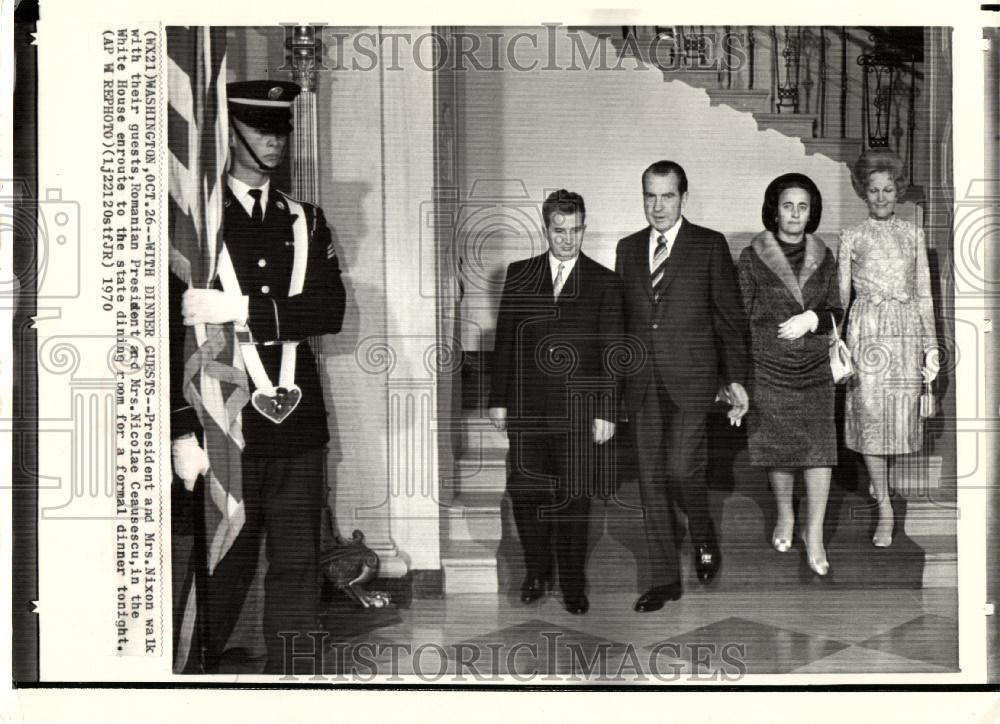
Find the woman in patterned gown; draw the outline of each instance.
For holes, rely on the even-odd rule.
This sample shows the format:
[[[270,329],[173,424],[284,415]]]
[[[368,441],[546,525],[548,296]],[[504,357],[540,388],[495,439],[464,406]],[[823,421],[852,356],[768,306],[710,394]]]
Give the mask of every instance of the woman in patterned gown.
[[[841,298],[846,308],[853,287],[855,300],[849,311],[846,338],[858,374],[848,381],[845,411],[845,446],[863,455],[871,481],[870,493],[878,503],[879,519],[872,542],[877,548],[891,545],[894,519],[888,488],[889,468],[896,455],[918,452],[922,447],[923,427],[919,406],[922,383],[930,383],[938,373],[937,343],[927,255],[922,230],[893,214],[905,188],[902,161],[892,151],[867,151],[856,163],[851,177],[856,193],[868,204],[869,218],[842,232],[838,254]]]
[[[793,491],[796,474],[801,470],[807,492],[807,518],[800,530],[811,569],[820,576],[830,571],[822,537],[832,466],[837,464],[836,427],[834,417],[834,388],[828,355],[828,334],[842,316],[835,255],[814,233],[822,214],[822,198],[812,179],[794,172],[777,177],[766,189],[761,216],[766,230],[755,237],[739,258],[738,273],[744,306],[749,320],[752,352],[751,405],[748,415],[748,442],[751,464],[765,467],[776,500],[777,522],[772,537],[773,548],[782,553],[791,549],[795,522]]]

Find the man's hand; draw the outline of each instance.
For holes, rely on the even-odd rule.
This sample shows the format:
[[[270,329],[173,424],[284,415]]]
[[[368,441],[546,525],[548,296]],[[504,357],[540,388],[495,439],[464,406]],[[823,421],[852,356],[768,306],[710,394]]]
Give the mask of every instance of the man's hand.
[[[223,324],[231,322],[245,324],[248,313],[248,297],[236,295],[213,289],[201,289],[191,288],[183,293],[181,312],[184,325],[209,324]]]
[[[594,419],[592,423],[592,433],[594,442],[599,445],[607,442],[613,437],[615,430],[615,423],[601,419]]]
[[[209,468],[209,460],[206,452],[198,442],[194,434],[190,433],[172,441],[171,448],[172,465],[175,475],[183,481],[185,487],[189,492],[193,490],[197,478],[207,472]]]
[[[494,427],[499,431],[504,431],[506,428],[507,408],[499,407],[489,408],[488,413],[490,419]]]
[[[933,348],[926,351],[924,355],[923,367],[921,373],[924,383],[929,384],[935,380],[938,375],[940,367],[939,349]]]
[[[721,388],[717,399],[724,401],[730,405],[730,409],[727,415],[729,417],[731,425],[740,426],[743,418],[749,409],[749,396],[742,384],[734,382]]]
[[[816,314],[812,310],[808,310],[800,314],[794,315],[779,325],[777,338],[790,341],[798,339],[807,333],[813,331],[817,328],[819,320]]]
[[[733,402],[732,398],[726,385],[720,386],[714,401],[717,402],[723,402],[728,405],[732,406]]]

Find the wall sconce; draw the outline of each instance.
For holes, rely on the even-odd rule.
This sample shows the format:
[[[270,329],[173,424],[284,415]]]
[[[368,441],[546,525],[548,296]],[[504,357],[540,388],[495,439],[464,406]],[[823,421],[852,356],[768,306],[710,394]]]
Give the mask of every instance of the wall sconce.
[[[323,40],[319,30],[324,26],[305,26],[292,26],[286,34],[286,61],[283,69],[291,68],[294,82],[300,85],[304,92],[314,92],[316,84],[316,70],[322,67]]]

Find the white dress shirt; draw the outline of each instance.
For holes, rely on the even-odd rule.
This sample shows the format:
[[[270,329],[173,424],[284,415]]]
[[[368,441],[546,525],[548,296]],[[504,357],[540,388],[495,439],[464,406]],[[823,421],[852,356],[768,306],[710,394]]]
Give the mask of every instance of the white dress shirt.
[[[651,274],[653,270],[653,262],[659,237],[662,235],[666,237],[666,241],[667,259],[669,257],[681,225],[683,221],[683,217],[679,217],[676,223],[665,231],[661,232],[657,231],[655,227],[651,227],[648,254],[648,261]]]
[[[262,186],[258,187],[251,186],[240,180],[230,175],[227,175],[227,182],[229,187],[233,194],[246,211],[248,216],[252,216],[252,211],[254,203],[254,198],[249,194],[249,190],[258,189],[262,192],[260,201],[262,210],[262,219],[266,212],[269,194],[270,178]]]
[[[559,260],[549,251],[548,258],[552,282],[554,288],[559,265],[563,265],[562,281],[564,286],[579,257],[578,255],[569,260]]]

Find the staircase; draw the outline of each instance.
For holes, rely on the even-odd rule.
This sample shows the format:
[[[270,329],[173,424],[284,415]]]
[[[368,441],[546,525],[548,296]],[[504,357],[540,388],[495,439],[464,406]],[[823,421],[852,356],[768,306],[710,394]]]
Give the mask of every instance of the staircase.
[[[938,508],[934,515],[928,497],[934,490],[905,488],[914,478],[897,477],[894,504],[897,526],[891,547],[876,550],[870,542],[877,518],[876,506],[866,493],[867,478],[854,474],[848,457],[831,487],[825,522],[825,546],[833,570],[828,578],[818,579],[809,569],[797,530],[791,553],[780,554],[771,549],[770,538],[776,516],[773,497],[762,469],[749,466],[745,449],[719,449],[741,439],[739,432],[722,442],[716,434],[714,452],[726,461],[715,461],[717,470],[725,467],[730,475],[714,474],[708,500],[718,529],[723,561],[722,573],[710,588],[717,593],[764,592],[813,585],[855,590],[954,588],[957,584],[954,511]],[[636,479],[623,480],[614,498],[594,501],[591,511],[587,569],[590,592],[618,592],[628,602],[651,584],[652,578],[646,566],[645,538]],[[499,592],[506,594],[516,593],[524,574],[520,544],[507,507],[498,512],[502,520],[502,536],[497,551]],[[684,587],[697,588],[691,544],[685,532],[683,516],[678,516],[678,542]],[[800,524],[805,515],[804,485],[798,480],[795,495]]]
[[[449,487],[458,492],[444,511],[444,544],[442,558],[445,593],[494,593],[498,591],[497,552],[502,536],[501,506],[506,484],[506,464],[507,442],[505,434],[495,430],[483,410],[467,411],[463,418],[461,446],[457,462],[458,477]]]
[[[896,541],[888,552],[876,558],[870,539],[869,521],[857,512],[870,509],[865,472],[859,459],[836,474],[845,478],[827,513],[831,528],[830,556],[843,586],[955,587],[957,579],[956,511],[941,503],[940,456],[920,456],[895,472],[893,483],[899,508]],[[741,75],[725,80],[720,73],[677,66],[662,69],[663,80],[673,87],[665,91],[665,103],[693,114],[714,115],[708,126],[741,136],[752,153],[726,161],[740,172],[765,177],[789,170],[788,165],[811,174],[824,189],[839,186],[842,199],[850,194],[848,169],[862,152],[863,141],[851,126],[832,123],[819,112],[776,113],[769,80],[753,86]],[[441,486],[453,493],[442,517],[442,563],[446,595],[505,591],[520,583],[520,548],[504,497],[507,443],[505,435],[493,429],[479,400],[467,400],[460,439],[456,447],[456,479]],[[745,465],[745,443],[725,438],[730,428],[724,425],[720,435],[721,454],[713,480],[730,479],[728,487],[714,494],[716,519],[723,530],[727,571],[746,571],[745,575],[726,575],[728,586],[756,587],[799,582],[801,572],[786,558],[773,570],[769,542],[774,506],[760,472]],[[593,574],[603,567],[621,565],[619,541],[638,558],[642,533],[641,519],[621,518],[621,510],[596,503],[591,522],[595,551],[603,551],[607,542],[616,553],[605,562],[595,558]],[[619,55],[638,52],[638,60],[651,64],[645,44],[625,45],[619,28],[578,28],[594,37],[608,36]],[[824,223],[837,230],[856,218],[856,209],[845,210],[824,204]],[[737,229],[722,229],[737,256],[757,225],[743,221]],[[484,389],[481,361],[475,380],[462,379],[465,389]],[[594,91],[609,94],[607,71],[594,77]],[[849,99],[856,112],[859,96],[856,77]],[[748,195],[739,206],[759,204],[759,197]],[[649,83],[637,86],[637,92],[650,94]],[[624,140],[622,154],[647,157],[629,150]],[[688,128],[678,125],[678,134],[690,133]],[[623,483],[634,491],[635,480]],[[484,317],[482,324],[488,327],[493,321]],[[626,83],[623,73],[616,82]]]
[[[870,538],[878,515],[866,492],[868,483],[861,459],[843,450],[841,465],[835,472],[826,519],[827,554],[837,571],[832,580],[844,588],[954,588],[957,584],[957,510],[941,500],[939,456],[917,456],[895,469],[892,478],[897,527],[890,549],[873,549]],[[508,505],[504,505],[506,438],[475,412],[466,415],[457,495],[445,512],[446,540],[442,562],[446,595],[515,591],[523,575],[520,546]],[[728,427],[721,415],[711,431],[710,499],[727,571],[716,586],[720,591],[757,590],[806,584],[812,579],[797,542],[795,555],[779,556],[770,549],[769,537],[775,521],[774,502],[762,470],[747,464],[744,431]],[[635,478],[622,481],[617,500],[594,501],[591,518],[591,560],[587,563],[591,586],[643,586],[649,572],[642,571],[645,541]],[[680,541],[685,578],[693,583],[689,540]],[[798,482],[797,496],[804,494]]]
[[[712,106],[725,105],[753,116],[760,130],[772,129],[787,136],[801,140],[808,155],[821,154],[833,160],[851,166],[861,153],[864,145],[863,139],[839,134],[819,136],[819,114],[806,112],[776,112],[771,89],[745,86],[753,83],[747,78],[748,72],[745,68],[734,74],[697,67],[698,59],[692,60],[693,67],[683,60],[678,61],[681,51],[674,46],[681,43],[679,37],[665,36],[657,46],[656,59],[651,56],[649,41],[652,37],[649,28],[635,28],[638,35],[635,43],[626,43],[619,28],[595,28],[583,27],[579,29],[597,37],[611,37],[618,56],[632,57],[638,62],[657,66],[657,58],[665,82],[679,82],[691,87],[705,89]],[[663,56],[669,56],[673,61],[664,65]],[[744,87],[732,87],[742,82]],[[851,93],[858,95],[856,88]]]

